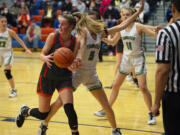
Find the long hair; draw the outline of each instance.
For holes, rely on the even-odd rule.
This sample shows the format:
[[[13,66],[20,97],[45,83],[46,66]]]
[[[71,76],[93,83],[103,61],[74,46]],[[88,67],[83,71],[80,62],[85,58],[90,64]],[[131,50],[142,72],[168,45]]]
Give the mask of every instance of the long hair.
[[[95,33],[99,33],[103,31],[105,26],[105,23],[97,20],[94,20],[89,17],[88,16],[86,13],[75,12],[74,14],[73,12],[73,16],[74,16],[78,17],[79,21],[78,21],[76,26],[77,32],[77,33],[81,35],[81,34],[85,34],[85,29],[83,28],[87,28],[90,32]]]
[[[135,8],[127,7],[123,7],[121,10],[121,11],[126,10],[130,12],[131,14],[132,15],[136,13],[136,9]],[[135,22],[140,22],[141,23],[139,16],[135,19],[134,23]]]

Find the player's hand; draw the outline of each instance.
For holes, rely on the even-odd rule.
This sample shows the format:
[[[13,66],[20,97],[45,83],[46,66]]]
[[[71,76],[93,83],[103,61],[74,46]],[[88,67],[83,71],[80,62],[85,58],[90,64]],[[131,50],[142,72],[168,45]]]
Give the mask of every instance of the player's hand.
[[[26,54],[31,55],[32,55],[32,52],[28,49],[25,50]]]
[[[46,63],[49,69],[50,67],[51,69],[52,64],[50,64],[54,62],[53,57],[54,59],[54,54],[52,53],[46,56],[44,56],[44,60]]]
[[[76,70],[82,65],[81,60],[80,58],[75,58],[73,62],[68,68],[70,71],[75,71]]]
[[[161,26],[156,26],[155,28],[155,32],[158,33],[159,31],[160,30],[164,28]]]
[[[160,105],[161,104],[154,104],[151,109],[152,112],[154,116],[159,116],[160,112],[159,113]]]

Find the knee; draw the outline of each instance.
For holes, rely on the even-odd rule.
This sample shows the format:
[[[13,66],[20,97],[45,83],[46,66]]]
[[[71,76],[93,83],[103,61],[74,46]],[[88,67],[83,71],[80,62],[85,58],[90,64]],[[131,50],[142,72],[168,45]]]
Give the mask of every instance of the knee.
[[[31,108],[30,115],[31,116],[32,116],[41,120],[45,120],[49,113],[50,112],[40,112],[38,108],[33,108],[32,110]]]
[[[4,72],[7,79],[9,80],[13,78],[11,72],[11,70],[9,69],[5,69]]]
[[[148,90],[146,85],[140,84],[139,83],[139,87],[142,93],[147,93]]]
[[[78,128],[78,124],[76,112],[75,113],[74,107],[72,103],[67,103],[69,104],[65,104],[64,107],[65,112],[68,118],[69,125],[72,130],[76,130]]]
[[[59,97],[56,101],[55,105],[58,107],[61,107],[63,104],[60,98]]]

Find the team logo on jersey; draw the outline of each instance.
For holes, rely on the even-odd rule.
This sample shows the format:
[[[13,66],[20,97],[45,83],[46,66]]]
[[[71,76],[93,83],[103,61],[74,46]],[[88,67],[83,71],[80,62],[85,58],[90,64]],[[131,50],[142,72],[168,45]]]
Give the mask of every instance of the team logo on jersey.
[[[158,45],[157,47],[156,45],[156,50],[159,51],[163,51],[164,50],[164,46],[162,45]]]

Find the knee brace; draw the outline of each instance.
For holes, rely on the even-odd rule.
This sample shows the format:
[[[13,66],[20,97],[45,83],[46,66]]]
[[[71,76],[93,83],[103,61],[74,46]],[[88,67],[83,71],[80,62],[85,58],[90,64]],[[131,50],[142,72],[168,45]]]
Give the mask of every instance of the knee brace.
[[[32,116],[41,120],[45,120],[49,113],[50,112],[41,113],[38,108],[33,108],[32,110],[31,108],[30,115],[31,116]]]
[[[72,130],[76,130],[78,127],[78,125],[77,116],[72,103],[67,103],[69,104],[65,104],[64,107],[65,112],[68,118],[68,122],[70,127]]]
[[[4,70],[4,72],[6,76],[6,77],[8,80],[12,79],[11,70]]]

